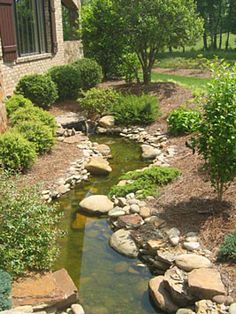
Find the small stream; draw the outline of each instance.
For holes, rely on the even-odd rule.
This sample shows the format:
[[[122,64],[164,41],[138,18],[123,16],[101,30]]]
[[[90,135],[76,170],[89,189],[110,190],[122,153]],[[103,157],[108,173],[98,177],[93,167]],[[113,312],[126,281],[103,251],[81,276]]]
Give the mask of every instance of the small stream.
[[[108,241],[112,232],[105,218],[88,217],[78,211],[78,203],[85,197],[94,194],[107,194],[112,186],[117,183],[119,176],[128,171],[144,167],[146,164],[141,158],[141,151],[139,145],[125,139],[117,137],[102,137],[92,136],[90,139],[94,142],[103,143],[109,145],[112,151],[112,158],[110,161],[113,171],[108,177],[91,177],[89,181],[82,183],[69,193],[62,197],[59,201],[60,209],[65,213],[60,227],[68,233],[60,242],[61,252],[54,269],[66,268],[79,290],[79,299],[85,310],[86,314],[146,314],[157,313],[151,305],[148,294],[148,281],[152,277],[147,267],[140,266],[140,260],[130,259],[119,254],[109,247]]]

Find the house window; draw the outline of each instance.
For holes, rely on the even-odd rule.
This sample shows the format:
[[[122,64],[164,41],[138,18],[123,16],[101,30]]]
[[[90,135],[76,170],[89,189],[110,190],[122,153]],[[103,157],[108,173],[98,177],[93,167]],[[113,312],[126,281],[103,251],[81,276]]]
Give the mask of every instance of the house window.
[[[45,0],[15,0],[15,19],[17,39],[17,43],[18,55],[21,56],[33,54],[38,54],[47,52],[47,45],[46,34],[45,19],[46,21],[45,12]]]

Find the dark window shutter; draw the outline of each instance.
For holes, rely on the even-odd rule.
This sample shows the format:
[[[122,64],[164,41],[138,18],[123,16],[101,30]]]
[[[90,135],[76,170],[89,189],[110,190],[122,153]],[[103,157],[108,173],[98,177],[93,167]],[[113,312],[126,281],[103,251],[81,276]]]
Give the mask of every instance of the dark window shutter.
[[[56,22],[55,11],[54,0],[50,0],[50,10],[51,24],[52,40],[52,51],[55,55],[57,53],[58,49],[57,37],[56,28]]]
[[[2,44],[3,54],[3,58],[4,62],[12,62],[16,60],[17,56],[17,51],[16,36],[14,20],[14,10],[13,6],[14,4],[14,0],[0,0],[0,33]]]

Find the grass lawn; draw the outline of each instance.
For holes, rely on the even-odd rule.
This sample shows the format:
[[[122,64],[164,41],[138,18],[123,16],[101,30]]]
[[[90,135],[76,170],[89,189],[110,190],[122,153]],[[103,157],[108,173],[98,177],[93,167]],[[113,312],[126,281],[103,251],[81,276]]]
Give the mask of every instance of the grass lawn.
[[[199,89],[203,90],[205,89],[207,84],[207,83],[211,80],[207,78],[191,77],[176,75],[159,73],[153,72],[152,75],[152,81],[157,82],[157,81],[166,82],[170,81],[188,88],[194,91]]]

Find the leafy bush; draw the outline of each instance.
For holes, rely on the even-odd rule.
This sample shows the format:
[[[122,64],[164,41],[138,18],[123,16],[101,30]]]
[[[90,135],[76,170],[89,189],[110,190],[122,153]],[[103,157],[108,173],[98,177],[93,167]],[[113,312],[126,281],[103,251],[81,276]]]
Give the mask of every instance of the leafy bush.
[[[58,94],[57,89],[55,84],[52,80],[50,76],[46,75],[36,74],[32,74],[34,75],[27,75],[22,78],[21,78],[16,87],[16,94],[20,94],[29,99],[36,105],[45,109],[49,108],[57,99],[58,98]]]
[[[143,170],[139,170],[131,171],[122,176],[119,180],[131,180],[130,183],[123,186],[113,186],[109,194],[110,196],[115,195],[119,197],[123,197],[130,193],[136,193],[137,197],[144,198],[151,195],[156,195],[157,187],[160,186],[166,185],[171,182],[175,179],[181,174],[178,169],[169,167],[165,167],[153,166]]]
[[[219,253],[218,255],[219,259],[226,261],[231,261],[236,262],[236,231],[232,233],[225,236],[223,244],[220,247]]]
[[[57,66],[50,69],[49,74],[56,85],[57,87],[59,98],[60,100],[69,99],[75,99],[78,97],[80,86],[81,88],[81,80],[80,71],[78,71],[71,65],[64,65],[62,66]]]
[[[52,131],[49,127],[45,125],[41,122],[29,121],[25,121],[16,126],[16,128],[28,141],[34,143],[35,147],[37,153],[42,154],[50,151],[53,146],[55,142],[55,140]]]
[[[236,138],[236,65],[233,67],[226,63],[212,65],[213,77],[212,83],[209,86],[208,95],[201,101],[205,101],[203,119],[199,129],[199,136],[197,140],[197,146],[199,153],[203,156],[205,163],[205,168],[209,173],[212,186],[214,187],[217,193],[218,200],[221,201],[225,190],[227,189],[236,176],[236,148],[235,144]]]
[[[0,270],[0,311],[2,311],[7,310],[11,308],[11,299],[10,301],[11,286],[12,282],[11,277],[9,274],[2,270]]]
[[[11,178],[3,174],[0,178],[0,267],[13,275],[21,275],[28,271],[34,270],[39,271],[49,270],[52,266],[58,253],[57,240],[60,231],[57,226],[59,221],[59,217],[57,213],[57,208],[42,201],[40,192],[34,187],[18,189],[19,183],[17,178]]]
[[[23,171],[29,169],[33,164],[36,158],[36,153],[34,145],[24,138],[19,132],[10,131],[0,136],[0,163],[3,168],[15,171]]]
[[[11,115],[10,120],[12,126],[16,126],[18,124],[22,124],[20,123],[28,121],[26,122],[32,121],[37,122],[41,121],[44,125],[48,126],[52,131],[54,133],[56,129],[57,125],[55,119],[51,114],[40,108],[33,106],[26,106],[28,107],[21,108],[16,111]]]
[[[82,94],[85,97],[78,100],[80,104],[82,109],[91,114],[96,113],[102,114],[111,112],[112,109],[114,105],[119,104],[121,95],[113,89],[112,88],[104,89],[97,88],[93,88]]]
[[[88,58],[84,58],[77,61],[72,64],[76,70],[80,75],[81,79],[81,87],[83,90],[87,90],[91,88],[96,86],[97,84],[101,82],[102,78],[102,70],[99,64],[94,60]]]
[[[121,66],[121,71],[125,78],[125,81],[129,83],[130,83],[135,80],[139,81],[139,76],[138,72],[140,67],[140,63],[136,54],[134,53],[128,53],[123,56],[123,62]]]
[[[13,95],[12,97],[7,100],[5,104],[6,106],[7,113],[9,117],[18,109],[24,107],[32,106],[33,105],[32,102],[28,99],[21,95]]]
[[[144,95],[140,96],[129,95],[127,96],[122,96],[120,102],[114,104],[112,111],[115,117],[116,123],[126,125],[143,124],[148,124],[155,121],[159,113],[159,107],[157,99],[155,96]]]
[[[199,111],[182,107],[173,110],[170,114],[167,120],[169,132],[174,135],[187,134],[197,131],[201,121],[201,115]]]

